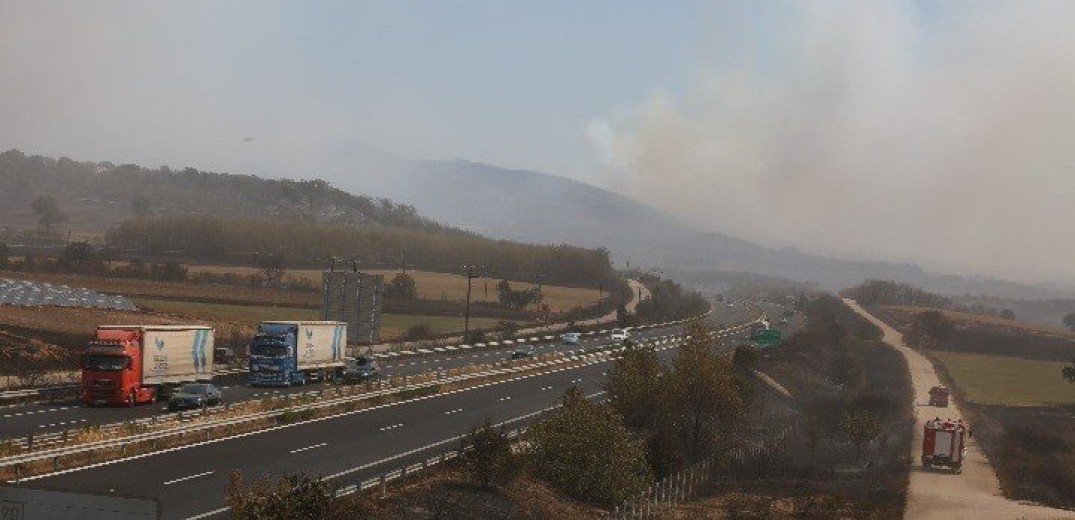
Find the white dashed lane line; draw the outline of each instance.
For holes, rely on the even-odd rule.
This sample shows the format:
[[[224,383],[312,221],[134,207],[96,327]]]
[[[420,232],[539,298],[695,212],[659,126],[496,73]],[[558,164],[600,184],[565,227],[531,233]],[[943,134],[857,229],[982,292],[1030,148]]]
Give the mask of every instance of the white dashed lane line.
[[[463,411],[463,408],[457,408],[459,409],[449,410],[444,412],[445,415],[449,415],[461,412]]]
[[[301,452],[319,448],[327,445],[328,444],[323,442],[321,443],[310,446],[295,449],[290,451],[291,454],[293,454]]]
[[[377,430],[380,431],[388,431],[394,429],[401,428],[403,425],[403,423],[398,423],[398,424],[382,427]]]
[[[210,475],[216,472],[214,471],[208,471],[201,473],[179,478],[163,482],[163,485],[169,485],[201,477]]]

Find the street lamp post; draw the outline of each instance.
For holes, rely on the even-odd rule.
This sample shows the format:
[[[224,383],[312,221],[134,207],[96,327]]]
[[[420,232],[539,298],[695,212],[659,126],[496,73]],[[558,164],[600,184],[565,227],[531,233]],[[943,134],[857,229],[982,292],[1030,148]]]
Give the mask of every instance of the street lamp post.
[[[480,267],[468,264],[463,266],[464,271],[463,274],[467,279],[467,287],[465,313],[465,327],[463,341],[468,343],[469,339],[469,323],[470,303],[472,287],[472,279],[481,277],[480,271]]]

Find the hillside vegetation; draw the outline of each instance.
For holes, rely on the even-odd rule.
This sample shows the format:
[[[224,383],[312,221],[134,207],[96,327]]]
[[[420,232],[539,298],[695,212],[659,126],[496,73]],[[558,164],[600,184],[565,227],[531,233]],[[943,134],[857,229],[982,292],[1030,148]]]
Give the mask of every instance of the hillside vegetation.
[[[33,225],[29,204],[38,194],[56,197],[64,211],[72,215],[72,225],[78,229],[102,229],[134,215],[215,215],[251,218],[289,218],[348,225],[375,225],[463,233],[418,215],[413,207],[360,195],[354,195],[333,187],[323,180],[264,179],[253,176],[201,171],[191,168],[174,170],[166,166],[151,169],[131,164],[116,165],[109,162],[80,162],[65,158],[55,159],[39,156],[29,156],[17,150],[0,153],[0,215],[6,225]]]

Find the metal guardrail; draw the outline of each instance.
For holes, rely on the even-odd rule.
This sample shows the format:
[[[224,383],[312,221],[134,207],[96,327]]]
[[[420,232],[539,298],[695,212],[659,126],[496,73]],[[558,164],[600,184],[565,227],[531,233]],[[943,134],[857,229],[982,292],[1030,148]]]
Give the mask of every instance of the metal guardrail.
[[[11,456],[0,460],[0,467],[23,464],[53,457],[54,466],[58,466],[58,458],[77,453],[121,446],[125,448],[129,444],[197,431],[217,428],[281,415],[286,413],[333,406],[338,404],[427,387],[433,384],[443,384],[561,364],[587,357],[620,352],[624,347],[608,350],[609,344],[597,347],[586,347],[561,353],[560,359],[507,368],[489,370],[414,384],[405,384],[412,376],[404,376],[405,385],[401,387],[393,386],[355,395],[353,386],[338,387],[329,391],[337,397],[326,401],[305,404],[249,414],[220,421],[207,421],[194,425],[178,425],[173,428],[88,443],[73,447],[61,447]],[[179,423],[193,415],[178,412],[169,414],[102,426],[103,431],[118,431],[123,428],[154,425],[171,420]],[[70,434],[67,430],[35,437],[31,436],[13,440],[20,448],[32,450],[36,447],[67,443]],[[666,345],[671,342],[688,340],[691,336],[684,334],[671,334],[650,339],[644,345]],[[722,337],[742,331],[758,320],[734,325],[716,332],[715,337]],[[290,400],[314,393],[322,399],[326,390],[317,390],[300,394],[285,394],[285,398]],[[636,329],[661,327],[685,322],[690,320],[679,321],[636,327]],[[201,409],[200,417],[228,410],[226,408]],[[339,397],[344,393],[351,394],[346,397]]]
[[[177,435],[181,438],[187,434],[204,433],[207,441],[210,430],[263,419],[274,418],[283,414],[328,407],[369,398],[425,388],[437,384],[444,384],[559,365],[578,360],[621,351],[624,347],[580,354],[566,353],[557,360],[545,361],[514,367],[496,369],[418,383],[331,399],[319,402],[302,404],[215,421],[210,420],[196,424],[182,425],[166,430],[161,430],[67,447],[52,448],[34,452],[10,456],[0,459],[0,467],[16,466],[16,482],[21,476],[21,468],[24,464],[52,459],[54,471],[60,469],[62,457],[105,449],[119,448],[124,453],[128,445],[139,442],[156,441]],[[669,335],[653,340],[653,344],[664,344],[687,339],[686,335]],[[117,423],[120,427],[131,423]]]

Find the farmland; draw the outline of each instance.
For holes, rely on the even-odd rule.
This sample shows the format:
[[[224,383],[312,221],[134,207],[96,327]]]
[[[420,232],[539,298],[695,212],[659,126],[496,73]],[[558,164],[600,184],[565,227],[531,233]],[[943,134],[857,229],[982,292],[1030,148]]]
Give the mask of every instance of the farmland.
[[[220,304],[148,299],[135,299],[134,302],[141,308],[146,308],[176,316],[183,316],[216,323],[252,324],[267,320],[316,320],[321,319],[320,311],[316,309],[289,307]],[[463,329],[463,319],[458,317],[395,314],[387,313],[382,316],[382,325],[381,334],[383,339],[394,339],[400,337],[410,327],[421,324],[429,325],[435,334],[457,331]],[[499,320],[484,318],[471,318],[471,328],[491,328],[497,324]]]
[[[977,404],[1019,406],[1038,406],[1056,404],[1075,403],[1075,387],[1061,378],[1061,369],[1065,364],[1061,362],[1032,360],[1001,356],[941,351],[934,351],[933,355],[943,363],[959,388],[963,390],[968,400]]]
[[[415,279],[418,298],[432,300],[465,301],[467,287],[467,279],[457,274],[410,270],[406,272]],[[601,292],[593,289],[577,288],[543,285],[542,290],[546,302],[553,312],[567,311],[577,306],[585,307],[597,305]],[[497,302],[496,285],[500,279],[488,278],[479,278],[472,282],[471,302]],[[248,276],[261,272],[256,268],[250,267],[194,265],[187,265],[188,273],[192,276],[202,272],[218,274],[233,273],[242,276]],[[285,280],[297,282],[306,279],[319,286],[322,270],[302,269],[295,269],[286,271]],[[383,275],[387,284],[400,270],[374,270],[363,270],[368,274]],[[536,286],[535,284],[517,281],[510,281],[514,290],[525,289]]]
[[[58,273],[0,271],[0,278],[20,279],[89,288],[99,292],[152,299],[174,299],[206,302],[314,308],[319,308],[322,302],[320,292],[315,290],[291,290],[243,285],[200,284],[187,282],[169,282],[129,278],[93,276]],[[465,278],[455,274],[418,271],[407,271],[415,280],[419,299],[461,302],[465,300],[467,283]],[[542,291],[551,311],[556,312],[566,311],[578,306],[585,307],[596,305],[600,294],[598,290],[544,285]],[[472,302],[497,302],[496,284],[499,280],[483,278],[472,281]],[[257,268],[196,265],[188,265],[188,274],[192,277],[201,272],[230,273],[247,276],[260,272]],[[313,287],[320,287],[321,270],[287,270],[284,281],[310,280]],[[372,270],[364,272],[385,275],[386,284],[399,271]],[[532,288],[533,284],[512,281],[512,288],[517,289]],[[113,262],[118,266],[123,262]]]

